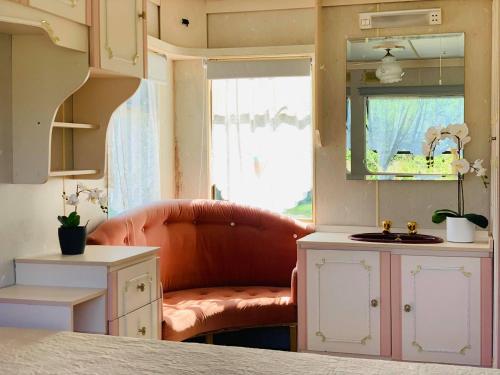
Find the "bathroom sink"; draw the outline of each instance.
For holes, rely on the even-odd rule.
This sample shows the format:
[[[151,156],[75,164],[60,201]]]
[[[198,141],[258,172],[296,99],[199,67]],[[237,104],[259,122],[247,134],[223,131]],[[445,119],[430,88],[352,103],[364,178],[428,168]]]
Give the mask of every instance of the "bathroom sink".
[[[368,242],[387,243],[400,243],[419,244],[423,244],[442,243],[443,239],[442,238],[430,235],[419,234],[397,233],[360,233],[348,236],[351,240]]]

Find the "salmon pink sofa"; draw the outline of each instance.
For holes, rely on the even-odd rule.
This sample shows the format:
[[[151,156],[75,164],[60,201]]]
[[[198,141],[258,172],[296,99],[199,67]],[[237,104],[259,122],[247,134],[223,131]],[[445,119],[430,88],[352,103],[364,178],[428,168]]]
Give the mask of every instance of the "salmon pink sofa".
[[[263,210],[221,201],[203,200],[169,200],[135,210],[109,220],[98,227],[88,238],[88,244],[154,246],[160,247],[161,280],[163,288],[163,318],[162,339],[180,341],[196,336],[221,331],[261,326],[284,325],[295,326],[297,317],[296,300],[296,240],[312,232],[312,228],[295,220]]]

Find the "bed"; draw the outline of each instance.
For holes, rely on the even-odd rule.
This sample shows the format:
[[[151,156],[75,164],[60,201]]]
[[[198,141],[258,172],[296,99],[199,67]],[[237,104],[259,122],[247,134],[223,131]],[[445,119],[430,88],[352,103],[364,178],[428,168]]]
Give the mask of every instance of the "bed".
[[[371,359],[358,359],[303,353],[296,353],[201,344],[149,340],[76,333],[6,328],[0,328],[0,374],[156,374],[175,375],[210,374],[222,375],[231,374],[277,374],[290,375],[323,374],[336,375],[359,374],[368,375],[391,374],[474,375],[500,374],[500,370],[430,364],[405,363]]]

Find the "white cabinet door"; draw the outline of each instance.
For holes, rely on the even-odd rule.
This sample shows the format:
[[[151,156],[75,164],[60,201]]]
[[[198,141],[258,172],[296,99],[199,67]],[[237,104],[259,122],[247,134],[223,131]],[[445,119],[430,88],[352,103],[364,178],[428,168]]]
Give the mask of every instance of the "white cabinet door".
[[[118,335],[122,336],[151,339],[160,339],[158,334],[159,330],[158,304],[161,300],[157,300],[118,319],[119,330]]]
[[[35,8],[41,9],[53,14],[84,24],[86,23],[86,0],[30,0],[29,5]]]
[[[144,76],[144,33],[143,0],[100,0],[100,63],[102,69],[109,70],[127,75],[142,77]]]
[[[308,250],[307,255],[307,346],[309,350],[374,355],[380,355],[380,253],[370,251],[346,251]]]
[[[480,259],[451,257],[402,256],[401,272],[402,294],[402,355],[403,360],[480,365]]]

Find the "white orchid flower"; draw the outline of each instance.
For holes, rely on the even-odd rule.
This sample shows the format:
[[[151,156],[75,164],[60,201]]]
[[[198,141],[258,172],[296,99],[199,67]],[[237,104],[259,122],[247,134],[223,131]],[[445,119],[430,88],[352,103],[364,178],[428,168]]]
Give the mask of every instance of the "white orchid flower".
[[[469,162],[465,159],[457,159],[459,160],[454,160],[451,164],[453,170],[461,174],[465,174],[469,172],[471,167]]]
[[[463,123],[465,124],[453,124],[449,125],[446,127],[445,132],[450,133],[446,136],[456,141],[456,138],[460,139],[460,141],[462,141],[468,136],[469,132],[467,124]],[[471,140],[469,138],[467,142]]]
[[[425,134],[425,141],[430,144],[431,143],[436,140],[440,140],[442,136],[441,131],[442,131],[442,127],[440,126],[434,126],[429,128],[428,128]]]
[[[470,169],[470,172],[477,173],[475,174],[479,177],[483,177],[486,176],[487,169],[483,167],[483,160],[481,159],[476,159]]]
[[[93,189],[88,191],[88,200],[93,203],[97,203],[99,200],[102,194],[102,190],[97,188]]]
[[[68,196],[66,202],[69,205],[71,205],[76,207],[80,203],[79,200],[78,196],[76,194],[72,194]]]

